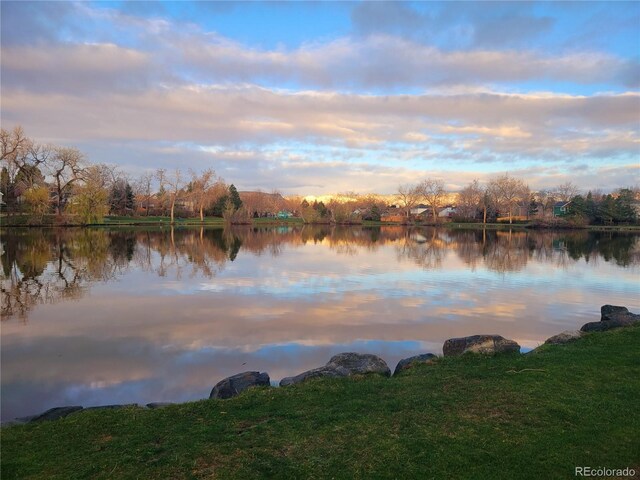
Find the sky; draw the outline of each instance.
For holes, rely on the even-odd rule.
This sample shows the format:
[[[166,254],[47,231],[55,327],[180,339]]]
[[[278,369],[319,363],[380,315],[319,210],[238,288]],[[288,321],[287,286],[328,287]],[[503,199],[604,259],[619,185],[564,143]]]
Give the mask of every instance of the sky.
[[[475,178],[483,181],[505,173],[524,179],[532,189],[550,188],[570,180],[581,188],[608,191],[640,183],[640,2],[120,2],[22,2],[1,1],[1,127],[23,126],[26,134],[39,142],[78,147],[92,163],[112,163],[133,177],[158,168],[201,171],[209,168],[241,190],[278,190],[285,194],[317,195],[346,192],[393,194],[400,185],[438,177],[454,192]]]

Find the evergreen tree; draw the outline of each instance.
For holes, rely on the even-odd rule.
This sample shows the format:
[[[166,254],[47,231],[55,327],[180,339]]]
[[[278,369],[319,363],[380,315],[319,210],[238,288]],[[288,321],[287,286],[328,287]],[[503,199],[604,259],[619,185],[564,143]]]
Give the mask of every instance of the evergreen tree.
[[[573,217],[582,217],[586,218],[587,214],[587,205],[585,199],[580,195],[576,195],[571,201],[569,208],[569,215]]]
[[[629,189],[621,189],[618,196],[615,200],[614,205],[614,217],[617,222],[628,223],[634,223],[637,219],[637,215],[635,209],[633,208],[634,196],[633,191]]]
[[[380,208],[376,205],[374,204],[371,208],[368,217],[369,220],[374,221],[380,221],[381,217],[381,215]]]
[[[601,200],[598,211],[601,223],[606,225],[614,222],[615,216],[615,201],[610,193]]]
[[[222,217],[224,213],[226,204],[229,199],[229,195],[221,195],[213,206],[211,210],[212,215],[218,217]]]
[[[133,190],[130,184],[127,181],[125,189],[125,207],[129,212],[133,212],[135,209],[135,198]]]
[[[233,205],[236,210],[240,209],[243,203],[236,188],[233,184],[231,184],[228,189],[229,193],[229,197]]]
[[[590,222],[597,222],[598,218],[598,211],[597,205],[592,195],[591,191],[589,191],[586,198],[586,213],[588,218]]]

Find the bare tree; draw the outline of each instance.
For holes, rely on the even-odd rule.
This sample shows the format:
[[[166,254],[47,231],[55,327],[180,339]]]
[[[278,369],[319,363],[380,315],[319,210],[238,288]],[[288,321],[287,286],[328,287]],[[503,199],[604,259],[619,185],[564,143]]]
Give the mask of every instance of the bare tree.
[[[169,196],[170,208],[170,223],[174,224],[174,217],[175,205],[183,185],[182,175],[181,170],[177,169],[168,175],[165,169],[158,169],[156,174],[162,190],[166,188],[166,190]]]
[[[150,204],[153,193],[152,188],[154,180],[154,174],[151,172],[145,172],[138,178],[134,185],[136,195],[140,197],[140,203],[145,205],[146,212],[146,216],[149,216]]]
[[[552,210],[553,205],[556,200],[556,196],[554,192],[550,190],[544,190],[544,189],[535,193],[534,198],[537,201],[541,208],[541,216],[546,217],[548,213]]]
[[[518,204],[526,201],[529,197],[529,187],[522,181],[506,174],[499,177],[492,179],[489,184],[488,189],[491,195],[500,209],[508,212],[509,223],[512,224],[513,211]]]
[[[0,160],[8,160],[17,153],[20,149],[24,148],[29,139],[25,135],[21,126],[17,126],[11,131],[0,129],[0,137],[1,155]]]
[[[401,209],[404,210],[407,219],[409,218],[411,209],[417,205],[422,197],[422,193],[417,186],[406,184],[404,185],[400,185],[397,190],[396,197]]]
[[[417,186],[418,190],[425,202],[432,210],[433,221],[437,223],[437,209],[442,206],[443,201],[446,197],[446,193],[443,181],[438,179],[425,179]]]
[[[59,216],[64,209],[68,195],[69,195],[72,187],[81,177],[83,169],[84,156],[80,151],[74,148],[62,147],[55,147],[52,154],[46,163],[46,169],[48,174],[53,178],[56,195],[55,203],[56,207],[56,212]]]
[[[471,219],[471,218],[475,219],[477,214],[478,210],[482,209],[484,190],[477,179],[475,179],[466,186],[458,193],[457,206],[457,212],[461,217]]]
[[[571,182],[569,181],[558,186],[554,189],[554,193],[558,201],[568,202],[579,193],[579,188]]]
[[[198,176],[194,171],[190,170],[192,191],[191,193],[194,204],[199,212],[201,222],[204,222],[204,209],[212,202],[212,188],[216,179],[215,171],[211,169],[207,169]]]

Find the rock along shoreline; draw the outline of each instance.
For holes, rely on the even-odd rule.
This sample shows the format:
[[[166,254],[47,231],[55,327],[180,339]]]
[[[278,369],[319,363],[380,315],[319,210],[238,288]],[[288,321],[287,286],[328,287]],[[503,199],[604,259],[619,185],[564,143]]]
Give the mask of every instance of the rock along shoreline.
[[[347,352],[335,355],[323,366],[302,372],[294,376],[283,378],[279,383],[280,387],[289,387],[314,378],[327,377],[335,378],[374,374],[391,377],[391,370],[384,360],[376,355]],[[577,340],[586,334],[600,332],[640,324],[640,314],[631,313],[625,306],[603,305],[601,309],[601,321],[585,323],[579,330],[569,330],[548,338],[543,345],[561,345]],[[443,357],[449,357],[470,354],[493,355],[505,353],[518,354],[521,347],[514,341],[495,334],[480,334],[464,337],[452,338],[445,341],[443,347]],[[54,407],[35,415],[20,417],[2,424],[3,427],[13,425],[54,420],[85,411],[106,410],[129,408],[153,409],[162,408],[176,404],[171,402],[152,402],[142,406],[138,404],[119,404],[89,407],[75,406]],[[270,387],[270,378],[267,372],[247,371],[224,378],[212,388],[209,398],[222,400],[234,397],[246,390],[255,387]],[[432,353],[425,353],[400,360],[392,374],[395,376],[418,365],[435,365],[439,357]],[[535,349],[526,354],[535,353]]]

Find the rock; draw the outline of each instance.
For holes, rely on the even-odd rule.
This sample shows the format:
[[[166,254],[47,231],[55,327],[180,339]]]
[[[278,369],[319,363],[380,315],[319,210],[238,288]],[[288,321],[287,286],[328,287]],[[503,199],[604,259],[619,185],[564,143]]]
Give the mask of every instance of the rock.
[[[437,355],[430,353],[414,356],[400,360],[395,369],[393,374],[394,376],[405,370],[409,369],[419,364],[433,364],[435,359],[437,359]]]
[[[63,407],[55,407],[33,417],[29,422],[37,422],[42,421],[55,420],[66,416],[81,410],[84,408],[81,406],[65,406]]]
[[[384,360],[375,355],[348,352],[338,354],[331,358],[327,364],[327,366],[332,366],[341,367],[347,370],[350,375],[375,373],[387,376],[391,375],[390,369]]]
[[[101,410],[109,410],[127,408],[134,407],[138,408],[140,406],[136,403],[132,404],[116,404],[97,406],[87,407],[82,411]]]
[[[445,356],[455,356],[470,352],[472,353],[489,354],[516,352],[520,352],[520,347],[515,341],[504,338],[498,335],[474,335],[472,336],[449,339],[443,344],[443,352]]]
[[[217,383],[213,388],[210,394],[209,399],[226,399],[236,396],[240,393],[248,388],[255,386],[270,386],[270,380],[269,376],[266,372],[248,371],[228,377]]]
[[[581,337],[583,332],[579,330],[568,330],[553,336],[549,338],[545,341],[545,344],[565,344],[576,340]]]
[[[583,332],[599,332],[606,331],[612,329],[624,327],[633,325],[638,323],[639,319],[627,318],[617,318],[619,319],[611,320],[594,322],[590,322],[583,325],[580,330]],[[637,317],[639,316],[633,315]]]
[[[168,402],[152,402],[145,405],[150,409],[155,409],[164,408],[171,405],[173,405],[176,403]]]
[[[280,386],[287,386],[303,382],[312,378],[327,377],[345,377],[353,375],[375,373],[390,376],[391,371],[386,363],[381,358],[371,354],[361,354],[349,352],[338,354],[332,357],[326,365],[324,366],[303,372],[295,376],[283,378],[280,382]]]
[[[610,320],[610,317],[612,314],[629,313],[628,309],[623,306],[615,306],[606,304],[601,307],[601,321],[605,321]]]
[[[326,377],[345,377],[349,375],[349,371],[345,368],[332,366],[324,366],[303,372],[295,376],[283,378],[279,384],[282,387],[300,383],[313,378]]]
[[[622,306],[603,305],[601,308],[601,322],[590,322],[583,325],[580,330],[583,332],[599,332],[632,325],[640,322],[640,315],[629,312],[627,308]]]

